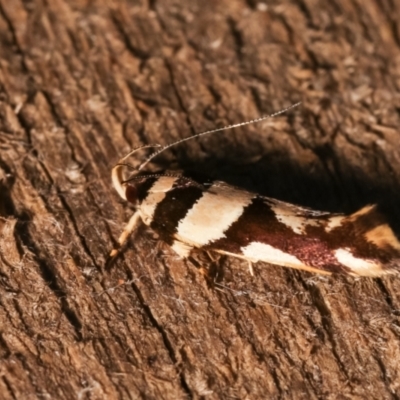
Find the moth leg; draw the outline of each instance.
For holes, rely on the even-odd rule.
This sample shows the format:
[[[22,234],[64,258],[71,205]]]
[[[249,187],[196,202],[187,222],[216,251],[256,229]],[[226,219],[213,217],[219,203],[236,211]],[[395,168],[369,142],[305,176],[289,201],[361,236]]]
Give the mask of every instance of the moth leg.
[[[190,262],[204,277],[207,277],[208,275],[208,270],[204,267],[194,258],[190,256],[191,257],[186,258],[186,260]]]
[[[218,260],[214,257],[213,257],[211,252],[209,251],[204,252],[206,253],[209,258],[211,262],[215,262]]]
[[[171,246],[174,251],[182,258],[189,261],[190,263],[198,269],[201,274],[207,278],[208,274],[208,271],[197,262],[194,258],[190,256],[190,254],[193,249],[193,247],[182,242],[177,240],[175,240],[172,246]]]
[[[220,257],[215,257],[212,252],[208,251],[206,251],[206,253],[211,263],[211,267],[208,269],[208,273],[210,277],[210,280],[212,277],[213,282],[216,282],[221,280],[223,275],[223,271],[222,267],[218,264],[218,261],[222,258]]]
[[[218,273],[216,265],[216,261],[215,257],[211,256],[210,252],[206,251],[205,253],[208,257],[211,264],[211,268],[207,268],[203,266],[201,261],[198,261],[190,255],[195,248],[189,245],[178,240],[175,240],[171,247],[180,257],[186,260],[197,269],[200,273],[205,279],[207,283],[208,287],[213,287]]]
[[[193,249],[193,247],[182,242],[177,240],[175,240],[172,246],[171,246],[174,251],[182,258],[189,261],[189,262],[199,270],[202,275],[206,276],[208,275],[208,271],[197,262],[194,258],[190,256],[190,254]]]
[[[222,274],[220,274],[220,269],[217,262],[218,260],[217,258],[211,255],[209,251],[200,253],[206,256],[205,262],[211,265],[209,267],[205,267],[201,264],[205,264],[202,260],[199,261],[190,256],[188,259],[199,271],[204,277],[209,288],[214,288],[216,282],[220,280]]]
[[[252,261],[248,261],[248,266],[250,275],[253,276],[254,276],[253,264]]]
[[[109,264],[111,260],[115,259],[115,258],[119,253],[122,246],[124,245],[131,234],[139,225],[141,220],[139,212],[135,212],[126,225],[123,230],[118,240],[118,246],[111,251],[109,255],[107,264]]]

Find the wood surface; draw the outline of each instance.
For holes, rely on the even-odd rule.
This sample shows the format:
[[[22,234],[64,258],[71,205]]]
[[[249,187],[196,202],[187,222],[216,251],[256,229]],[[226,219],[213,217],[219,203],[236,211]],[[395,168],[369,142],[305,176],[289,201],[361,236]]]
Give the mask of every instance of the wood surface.
[[[289,113],[256,125],[206,137],[176,147],[157,160],[159,165],[200,170],[215,178],[280,199],[323,210],[351,213],[363,205],[377,202],[399,233],[400,219],[400,2],[392,0],[290,0],[258,2],[254,0],[0,0],[0,399],[400,399],[400,276],[377,279],[320,276],[259,263],[254,266],[254,277],[249,274],[247,263],[227,257],[215,259],[221,270],[219,285],[211,290],[196,269],[182,261],[145,226],[139,229],[111,270],[105,270],[106,257],[133,211],[111,187],[110,168],[136,144],[165,144],[195,133],[268,114],[302,100],[302,105]]]

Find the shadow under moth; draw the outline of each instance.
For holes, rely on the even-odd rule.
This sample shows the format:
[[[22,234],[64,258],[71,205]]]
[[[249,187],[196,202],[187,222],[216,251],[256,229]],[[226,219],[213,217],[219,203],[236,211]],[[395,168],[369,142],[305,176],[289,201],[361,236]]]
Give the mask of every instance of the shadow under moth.
[[[261,262],[324,274],[339,273],[355,276],[366,276],[375,277],[398,272],[400,263],[400,243],[384,217],[374,205],[369,205],[350,215],[338,214],[314,210],[284,202],[241,189],[220,181],[198,182],[183,174],[165,172],[154,174],[142,172],[143,168],[155,157],[168,148],[200,136],[257,122],[282,113],[299,104],[295,105],[272,115],[193,135],[162,147],[158,145],[147,145],[136,148],[120,160],[112,170],[112,183],[121,197],[134,205],[136,211],[124,229],[118,241],[119,246],[110,252],[110,260],[115,257],[132,232],[137,228],[141,221],[155,231],[182,258],[188,258],[193,250],[213,251],[246,260],[250,263]],[[135,152],[147,147],[161,147],[143,162],[128,178],[123,177],[126,167],[134,168],[126,162]]]

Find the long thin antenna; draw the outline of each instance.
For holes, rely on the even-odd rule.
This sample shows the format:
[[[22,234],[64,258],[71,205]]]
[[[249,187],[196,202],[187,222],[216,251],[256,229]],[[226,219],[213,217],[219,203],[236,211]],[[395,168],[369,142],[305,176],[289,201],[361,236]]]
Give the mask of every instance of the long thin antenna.
[[[226,130],[247,125],[248,125],[262,121],[266,119],[275,117],[288,111],[289,110],[298,106],[302,103],[298,102],[288,107],[270,115],[264,116],[258,118],[243,122],[226,126],[224,127],[202,132],[186,138],[181,139],[173,143],[171,143],[162,147],[158,150],[153,153],[139,166],[138,171],[142,170],[151,160],[162,152],[169,148],[173,146],[192,139],[208,134]]]

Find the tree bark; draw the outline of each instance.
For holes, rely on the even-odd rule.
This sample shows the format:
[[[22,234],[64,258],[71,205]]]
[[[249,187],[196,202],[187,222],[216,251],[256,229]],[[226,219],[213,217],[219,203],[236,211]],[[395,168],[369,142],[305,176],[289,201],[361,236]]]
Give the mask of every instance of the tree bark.
[[[209,136],[177,146],[157,161],[161,165],[200,170],[215,178],[286,201],[334,212],[351,212],[366,204],[378,203],[398,232],[400,224],[400,161],[398,128],[400,121],[400,2],[360,0],[258,2],[254,0],[184,1],[0,0],[0,399],[185,399],[189,398],[230,399],[286,398],[291,399],[396,399],[400,397],[400,278],[358,279],[340,276],[326,277],[259,263],[254,266],[255,274],[250,276],[246,263],[229,257],[216,260],[223,273],[218,287],[209,290],[204,278],[143,226],[135,234],[114,266],[107,271],[104,262],[133,211],[118,197],[110,182],[110,169],[130,148],[142,144],[166,144],[194,133],[271,113],[302,99],[301,107],[266,122]]]

